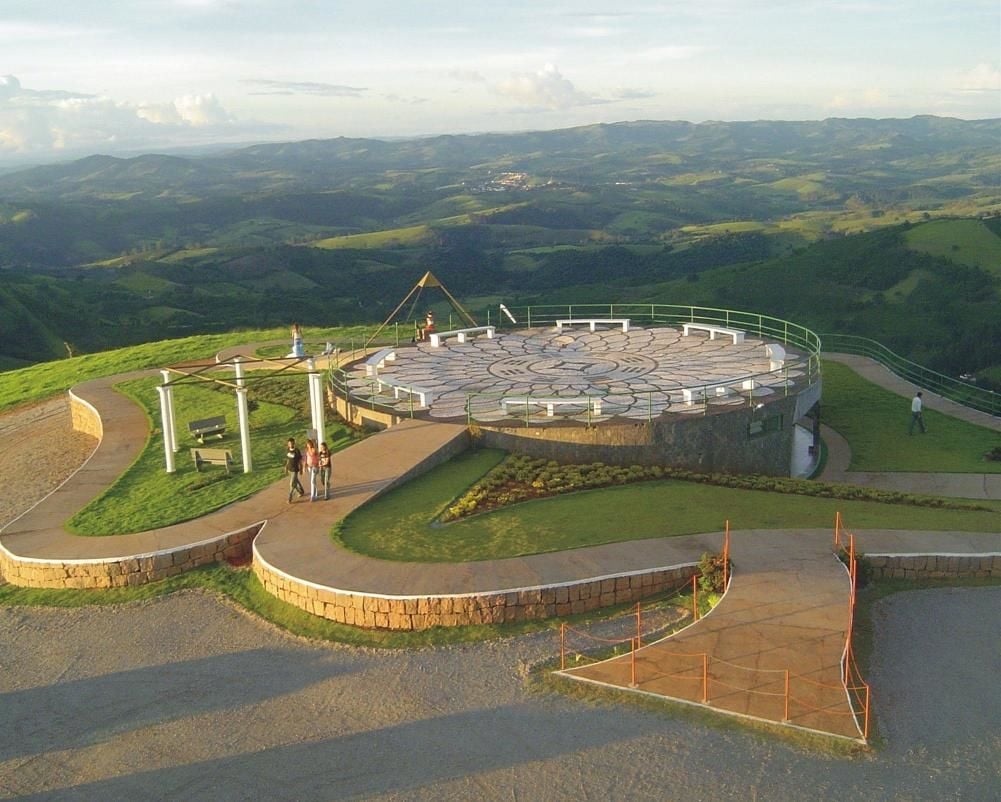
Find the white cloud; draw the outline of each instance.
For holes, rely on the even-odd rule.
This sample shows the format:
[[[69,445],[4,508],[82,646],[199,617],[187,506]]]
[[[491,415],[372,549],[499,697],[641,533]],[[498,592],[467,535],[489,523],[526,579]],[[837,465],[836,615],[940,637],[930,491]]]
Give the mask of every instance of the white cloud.
[[[851,94],[840,93],[834,96],[826,105],[828,109],[835,111],[886,108],[890,103],[890,99],[884,91],[874,88],[868,88]]]
[[[602,102],[575,88],[571,81],[562,76],[557,67],[551,63],[534,73],[523,73],[514,75],[509,79],[498,84],[495,88],[498,93],[528,106],[552,109],[566,109],[578,106],[591,105]]]
[[[668,61],[675,61],[691,59],[706,51],[706,47],[694,45],[666,45],[639,51],[633,56],[634,60],[653,64]]]
[[[474,83],[483,83],[486,79],[482,74],[475,70],[454,68],[447,71],[446,75],[453,80],[461,82]]]
[[[619,87],[612,90],[610,94],[616,100],[629,100],[650,98],[655,97],[658,93],[650,91],[625,87]]]
[[[175,105],[181,118],[186,124],[197,127],[222,125],[230,122],[232,118],[225,110],[217,98],[211,94],[203,95],[186,95],[175,100]]]
[[[75,152],[108,147],[142,147],[148,145],[181,144],[190,140],[195,128],[216,137],[228,131],[234,120],[214,95],[186,95],[171,102],[132,104],[107,98],[60,90],[35,90],[23,87],[15,76],[0,77],[0,155],[42,153],[49,151]]]
[[[261,90],[251,93],[261,95],[282,95],[305,94],[330,97],[361,97],[363,93],[368,92],[367,88],[319,82],[295,81],[285,81],[265,79],[244,79],[241,83],[261,87]]]
[[[995,92],[1001,90],[1001,70],[986,63],[981,63],[970,70],[962,74],[959,81],[959,90],[965,92]]]

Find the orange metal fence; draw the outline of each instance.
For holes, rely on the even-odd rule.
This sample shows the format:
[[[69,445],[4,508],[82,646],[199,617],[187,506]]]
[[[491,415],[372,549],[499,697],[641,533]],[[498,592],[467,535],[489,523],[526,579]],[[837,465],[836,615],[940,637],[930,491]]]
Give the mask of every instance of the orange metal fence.
[[[604,639],[565,624],[561,625],[560,668],[566,670],[568,654],[578,663],[585,657],[592,662],[608,659],[608,650],[629,645],[630,686],[637,687],[640,680],[636,654],[641,648],[674,658],[691,661],[689,666],[673,673],[652,670],[650,666],[644,666],[643,683],[665,678],[699,682],[696,700],[713,707],[714,691],[734,691],[781,700],[783,724],[800,714],[816,712],[828,716],[851,716],[863,740],[868,741],[870,728],[871,688],[862,677],[854,657],[852,641],[857,585],[857,564],[854,535],[844,530],[839,512],[835,524],[834,540],[836,549],[845,549],[851,586],[845,649],[843,653],[840,684],[823,683],[804,675],[796,674],[786,669],[762,669],[729,662],[703,652],[691,653],[676,652],[663,641],[643,647],[641,604],[627,614],[636,616],[635,634],[615,639]],[[810,703],[796,692],[810,687],[831,691],[840,699],[847,693],[848,709],[840,709],[841,703],[821,707]],[[602,647],[605,653],[598,657],[588,657],[585,651],[573,648],[576,637]],[[723,547],[725,589],[730,579],[729,562],[729,524],[728,520]],[[698,578],[693,576],[693,619],[698,620]],[[737,682],[731,675],[735,672],[746,673],[748,682]]]
[[[868,740],[870,729],[871,697],[871,687],[863,678],[856,662],[853,645],[854,623],[858,583],[858,562],[854,534],[845,529],[841,513],[837,512],[835,520],[834,537],[835,552],[844,556],[850,580],[850,590],[847,629],[845,646],[842,662],[842,677],[850,702],[850,706],[856,716],[856,722],[864,740]]]

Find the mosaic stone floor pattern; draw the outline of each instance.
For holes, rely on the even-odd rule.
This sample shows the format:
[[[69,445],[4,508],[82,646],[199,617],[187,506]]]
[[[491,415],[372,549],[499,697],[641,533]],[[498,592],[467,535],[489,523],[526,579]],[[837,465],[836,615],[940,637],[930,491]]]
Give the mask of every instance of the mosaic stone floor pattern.
[[[533,329],[502,333],[493,338],[481,336],[461,344],[453,338],[435,349],[428,342],[397,349],[395,360],[378,369],[378,376],[392,384],[430,393],[429,415],[442,419],[466,418],[467,398],[474,418],[484,422],[531,416],[534,422],[547,421],[546,408],[538,403],[527,407],[511,400],[529,396],[536,398],[582,399],[580,404],[558,404],[549,420],[604,420],[614,416],[644,420],[662,413],[704,414],[703,403],[686,401],[683,390],[708,387],[710,407],[736,406],[783,391],[806,373],[801,354],[786,346],[787,357],[784,369],[769,373],[769,359],[764,346],[773,341],[749,337],[737,345],[728,337],[712,340],[702,333],[683,336],[681,329],[669,327],[633,328],[624,334],[618,326],[603,330]],[[402,391],[396,399],[391,385],[378,385],[360,362],[351,373],[348,382],[354,396],[405,410],[418,403],[417,397]],[[588,414],[587,395],[600,398],[600,414]],[[754,389],[745,389],[742,384],[754,376]],[[725,388],[718,396],[715,387]]]

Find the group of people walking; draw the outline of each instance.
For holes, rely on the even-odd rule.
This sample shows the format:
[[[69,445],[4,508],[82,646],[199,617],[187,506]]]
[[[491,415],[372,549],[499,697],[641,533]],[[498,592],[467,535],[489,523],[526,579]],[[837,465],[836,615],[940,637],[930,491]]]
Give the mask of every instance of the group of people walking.
[[[316,501],[320,496],[321,491],[324,500],[329,499],[331,479],[331,453],[325,441],[321,442],[318,447],[314,439],[307,439],[305,453],[298,448],[294,438],[288,438],[284,469],[289,478],[288,503],[292,503],[294,499],[305,495],[305,491],[299,477],[304,470],[308,473],[310,486],[310,501]]]

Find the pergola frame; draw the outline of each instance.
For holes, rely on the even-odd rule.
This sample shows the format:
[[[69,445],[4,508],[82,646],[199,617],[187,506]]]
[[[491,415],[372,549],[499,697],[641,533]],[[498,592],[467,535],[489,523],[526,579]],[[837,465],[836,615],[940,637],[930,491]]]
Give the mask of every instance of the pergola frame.
[[[176,473],[175,454],[180,450],[176,433],[173,397],[173,387],[194,382],[207,382],[231,388],[235,391],[236,395],[244,474],[252,471],[247,390],[247,381],[267,381],[284,372],[304,365],[307,371],[312,427],[318,443],[325,440],[325,415],[321,372],[317,369],[315,358],[311,356],[296,358],[258,359],[248,360],[239,355],[216,362],[182,364],[161,369],[162,382],[157,388],[160,398],[161,417],[164,440],[166,473]],[[244,370],[248,363],[278,366],[272,375],[246,378]],[[209,371],[224,370],[231,367],[235,373],[233,382],[207,375]]]

